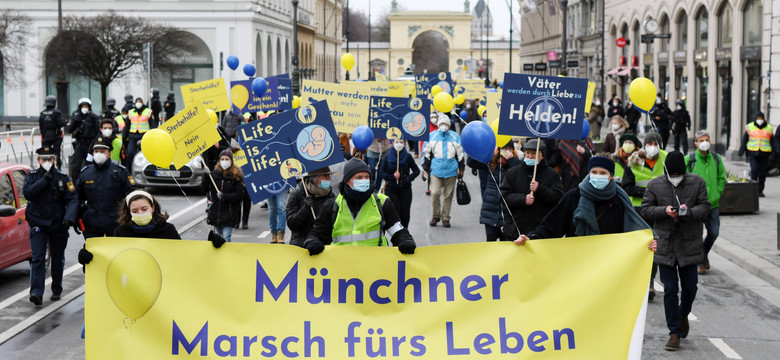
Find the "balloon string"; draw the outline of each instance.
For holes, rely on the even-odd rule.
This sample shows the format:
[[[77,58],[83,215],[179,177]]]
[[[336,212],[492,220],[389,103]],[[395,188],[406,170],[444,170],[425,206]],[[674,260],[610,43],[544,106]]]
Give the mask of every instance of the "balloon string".
[[[196,213],[196,214],[205,227],[209,227],[208,226],[204,220],[200,213],[191,201],[184,190],[183,189],[174,176],[171,176],[172,178],[179,188],[192,208]],[[206,168],[207,172],[209,172],[209,176],[211,175],[208,168]],[[205,162],[203,165],[205,166]],[[216,189],[216,184],[215,187]]]
[[[136,321],[129,318],[124,318],[122,321],[124,326],[128,331],[129,334],[132,335],[132,332],[130,326],[134,324],[135,322]],[[129,325],[128,323],[129,320]]]
[[[510,208],[509,207],[500,189],[500,187],[495,178],[490,168],[488,163],[488,168],[487,170],[491,177],[498,190],[498,192],[512,220],[518,232],[518,234],[522,234],[517,223],[516,222]]]

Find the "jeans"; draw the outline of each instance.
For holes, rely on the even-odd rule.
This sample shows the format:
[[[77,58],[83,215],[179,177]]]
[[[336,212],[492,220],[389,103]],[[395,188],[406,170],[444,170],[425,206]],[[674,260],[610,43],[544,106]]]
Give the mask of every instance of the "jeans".
[[[671,334],[676,334],[681,337],[681,319],[688,316],[691,311],[692,307],[697,291],[697,280],[698,282],[697,267],[695,264],[680,267],[679,265],[671,266],[659,265],[660,279],[664,286],[664,307],[667,326]],[[678,291],[682,288],[681,296],[678,301]],[[678,284],[678,273],[679,275],[679,287]]]
[[[455,188],[456,178],[457,177],[441,178],[431,175],[432,207],[433,205],[433,218],[449,221],[450,219],[450,211]],[[441,202],[443,196],[443,203]]]
[[[45,265],[46,261],[47,241],[50,249],[52,285],[51,286],[52,293],[56,295],[61,295],[62,291],[62,280],[64,268],[64,252],[66,247],[69,234],[67,228],[60,227],[30,227],[30,242],[32,253],[32,258],[30,266],[30,279],[31,285],[30,294],[38,296],[42,298],[44,293],[45,285],[46,270]]]
[[[288,195],[287,189],[275,195],[270,197],[266,200],[268,205],[270,227],[272,232],[284,231],[286,227],[286,206]]]
[[[764,188],[768,170],[769,162],[769,156],[754,156],[748,155],[749,164],[750,164],[751,171],[750,175],[752,180],[758,181],[759,185],[759,193],[763,193]]]
[[[215,232],[219,235],[223,237],[226,242],[231,242],[232,230],[233,228],[230,226],[215,226]]]
[[[707,264],[707,256],[713,246],[715,241],[719,235],[720,222],[719,215],[719,208],[711,209],[704,223],[707,233],[704,239],[703,247],[704,253],[704,260],[697,265],[703,266]]]

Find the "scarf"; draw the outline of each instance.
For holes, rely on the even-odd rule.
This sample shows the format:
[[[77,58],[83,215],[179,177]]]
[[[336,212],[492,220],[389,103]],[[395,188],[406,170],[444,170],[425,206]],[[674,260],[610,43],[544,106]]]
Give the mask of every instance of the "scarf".
[[[134,223],[130,223],[133,230],[137,233],[142,234],[146,234],[150,233],[156,228],[156,224],[151,223],[143,226],[140,226]]]
[[[323,197],[329,194],[330,189],[326,189],[320,188],[316,182],[312,182],[317,178],[313,178],[311,179],[306,179],[303,186],[305,186],[307,191],[309,195],[316,197]],[[306,195],[306,191],[302,191],[302,195]]]
[[[387,159],[388,163],[394,165],[398,160],[402,164],[407,164],[410,156],[407,150],[405,148],[398,152],[394,149],[390,149],[387,154]]]
[[[617,141],[619,141],[620,138],[624,133],[626,129],[626,128],[622,126],[617,130],[612,130],[610,129],[611,132],[614,136]]]
[[[624,207],[624,219],[623,232],[628,232],[646,229],[650,229],[650,227],[633,208],[633,205],[629,197],[623,189],[616,185],[615,181],[610,181],[608,185],[602,190],[595,189],[590,183],[590,175],[587,175],[584,180],[580,183],[579,188],[581,195],[578,205],[574,212],[573,219],[576,236],[600,235],[598,222],[595,212],[595,202],[611,200],[616,194]]]
[[[571,174],[576,178],[580,178],[580,166],[582,159],[582,157],[576,149],[580,142],[573,140],[562,140],[559,144],[559,149],[563,158],[569,166]],[[583,142],[585,147],[592,152],[596,150],[590,138],[586,138]]]

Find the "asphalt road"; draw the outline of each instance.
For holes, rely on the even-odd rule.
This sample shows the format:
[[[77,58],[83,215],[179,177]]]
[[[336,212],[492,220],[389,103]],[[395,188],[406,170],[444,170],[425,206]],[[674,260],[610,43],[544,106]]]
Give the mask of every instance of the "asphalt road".
[[[644,359],[777,359],[780,347],[780,291],[713,253],[711,261],[720,265],[699,279],[699,291],[693,309],[690,336],[682,341],[681,350],[673,353],[664,350],[663,346],[668,338],[663,311],[662,292],[648,307],[643,352]],[[43,307],[35,308],[27,299],[29,283],[29,266],[26,262],[0,271],[0,359],[44,359],[55,358],[59,360],[84,359],[84,342],[79,336],[83,323],[84,307],[83,287],[84,279],[81,269],[76,263],[76,255],[84,240],[72,232],[66,254],[66,269],[72,271],[64,278],[64,300],[54,303],[48,300],[50,293],[47,288]],[[452,228],[430,227],[431,210],[429,197],[425,196],[425,184],[418,180],[414,185],[414,198],[410,230],[419,246],[484,241],[484,228],[477,222],[481,202],[478,192],[478,180],[467,172],[466,180],[472,195],[473,203],[465,207],[453,203]],[[184,239],[205,240],[208,227],[199,220],[205,208],[203,194],[188,190],[186,198],[179,189],[158,190],[151,190],[160,200],[163,210],[168,212]],[[270,240],[267,211],[255,206],[250,217],[249,230],[234,230],[233,242],[266,243]],[[610,334],[604,334],[604,346],[612,346]],[[610,321],[610,313],[604,315],[604,321]]]

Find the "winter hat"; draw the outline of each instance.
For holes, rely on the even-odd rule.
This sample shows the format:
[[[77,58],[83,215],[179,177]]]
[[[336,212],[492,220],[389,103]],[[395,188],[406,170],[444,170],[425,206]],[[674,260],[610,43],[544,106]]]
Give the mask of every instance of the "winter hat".
[[[662,143],[662,138],[660,134],[655,131],[651,131],[646,134],[645,139],[645,144],[646,144],[653,141],[657,143],[660,146]]]
[[[535,138],[533,138],[527,141],[526,141],[522,148],[524,152],[525,151],[536,151],[537,146],[537,142],[539,147],[539,151],[544,151],[546,148],[545,142],[539,140]]]
[[[622,145],[626,140],[631,141],[636,145],[634,146],[638,149],[642,147],[642,143],[639,140],[634,134],[630,133],[625,133],[627,134],[624,134],[620,137],[618,147],[622,146]]]
[[[368,165],[363,161],[357,158],[352,158],[344,164],[343,173],[344,173],[342,183],[348,182],[352,177],[358,173],[362,172],[366,172],[370,174],[370,169]]]
[[[668,175],[681,175],[686,173],[686,168],[684,159],[684,155],[678,151],[673,151],[668,154],[665,161],[665,165]]]
[[[615,165],[614,161],[609,158],[601,156],[594,156],[589,159],[588,164],[588,171],[595,167],[600,167],[606,169],[610,174],[614,176]]]
[[[230,158],[232,163],[233,159],[233,153],[231,149],[227,149],[222,151],[221,150],[219,157],[220,159],[222,156],[226,156]]]
[[[441,126],[441,125],[446,123],[447,125],[451,126],[451,122],[449,118],[446,114],[439,112],[438,113],[438,119],[437,126]]]

